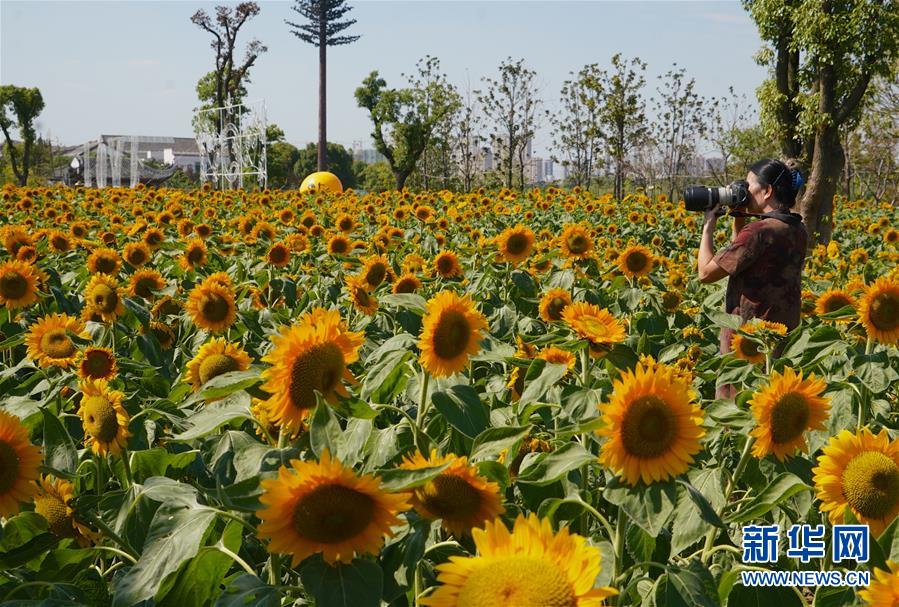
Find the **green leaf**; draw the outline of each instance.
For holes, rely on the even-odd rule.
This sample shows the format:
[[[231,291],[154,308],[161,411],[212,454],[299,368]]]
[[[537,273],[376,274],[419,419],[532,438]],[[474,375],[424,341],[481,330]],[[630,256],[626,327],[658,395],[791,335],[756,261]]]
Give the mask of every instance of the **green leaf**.
[[[727,522],[743,523],[757,519],[767,513],[773,508],[778,506],[791,497],[803,491],[811,491],[812,487],[808,486],[797,476],[791,473],[785,472],[775,478],[754,498],[747,504],[727,517]]]
[[[420,486],[435,478],[450,465],[448,463],[437,466],[412,470],[395,468],[387,469],[377,471],[380,476],[383,490],[392,492],[403,491]]]
[[[205,384],[199,394],[202,399],[218,399],[223,398],[235,392],[255,386],[263,382],[259,369],[252,368],[242,371],[231,371],[215,377]]]
[[[690,561],[686,568],[673,566],[669,566],[665,575],[661,578],[655,594],[656,603],[665,607],[719,607],[717,591],[714,579],[708,569],[695,559]],[[735,603],[742,607],[745,603]]]
[[[508,426],[497,428],[489,428],[478,435],[473,442],[470,459],[474,461],[497,457],[504,449],[509,451],[509,458],[514,457],[518,452],[512,453],[512,447],[529,434],[531,426],[527,426]]]
[[[570,442],[561,448],[550,453],[532,453],[527,455],[522,463],[518,477],[516,482],[538,485],[548,485],[558,480],[571,471],[596,461],[596,457],[578,443]]]
[[[720,310],[706,310],[705,313],[707,317],[711,320],[713,324],[719,327],[737,330],[744,324],[744,322],[741,316],[727,313]]]
[[[431,398],[435,407],[454,428],[469,438],[475,438],[488,427],[489,423],[488,413],[476,391],[472,387],[465,385],[457,385],[450,388],[449,392],[434,392]]]
[[[375,561],[356,559],[349,565],[341,564],[330,566],[319,558],[310,558],[300,567],[300,574],[303,585],[315,599],[317,607],[379,607],[383,586],[383,572]]]
[[[32,512],[24,512],[7,520],[3,528],[3,535],[0,544],[0,566],[4,569],[12,569],[20,566],[45,553],[59,542],[59,538],[47,531],[47,521],[39,514]]]
[[[214,603],[214,607],[259,607],[280,607],[280,599],[276,588],[266,584],[256,576],[244,573],[231,582]]]
[[[337,413],[346,418],[369,420],[373,419],[379,415],[379,412],[371,407],[366,401],[351,397],[338,399],[336,403],[330,405]]]
[[[624,510],[634,523],[638,525],[651,535],[656,537],[667,524],[674,511],[677,498],[676,485],[672,482],[656,482],[646,486],[641,483],[633,487],[625,484],[617,477],[609,482],[602,494],[603,498]]]
[[[112,607],[130,607],[142,601],[154,597],[166,577],[177,570],[181,564],[195,556],[203,542],[205,536],[216,515],[213,510],[201,507],[187,508],[165,502],[156,512],[150,525],[140,558],[137,563],[116,581]]]
[[[338,420],[333,411],[325,402],[320,401],[313,413],[309,428],[310,442],[313,451],[319,458],[326,449],[333,457],[337,457],[342,430]]]
[[[626,544],[626,548],[635,562],[650,561],[656,546],[656,537],[650,535],[637,525],[628,525],[625,536]]]
[[[171,453],[162,448],[154,448],[147,450],[133,452],[131,462],[132,473],[135,481],[140,482],[154,476],[160,477],[167,476],[170,470],[177,472],[181,472],[197,459],[199,455],[199,450],[193,450],[180,453]],[[117,463],[121,465],[120,458]]]
[[[813,605],[815,607],[847,607],[856,605],[856,594],[853,588],[847,587],[819,586],[816,590]],[[768,599],[764,605],[767,606],[774,604]],[[778,605],[782,604],[789,605],[790,603],[785,601],[784,603],[775,603]],[[797,605],[802,604],[794,600],[792,604]],[[768,598],[762,597],[763,600]]]
[[[891,560],[895,562],[899,562],[899,518],[896,518],[881,534],[876,541],[882,552],[886,560]]]
[[[881,352],[874,355],[856,357],[853,361],[853,370],[859,380],[873,393],[878,394],[884,391],[899,378],[899,374],[890,366],[890,362],[886,355],[886,352]]]
[[[728,599],[729,607],[805,607],[804,603],[792,588],[776,586],[768,587],[748,587],[740,584],[733,587]]]
[[[366,362],[366,374],[360,394],[361,398],[375,403],[388,404],[405,389],[412,368],[406,363],[413,355],[414,338],[408,334],[404,333],[388,339],[385,343],[369,356]]]
[[[399,308],[408,310],[420,316],[425,313],[426,304],[426,300],[420,295],[412,293],[406,293],[404,294],[387,294],[380,296],[380,300],[383,304],[388,305],[395,306]]]
[[[77,466],[78,459],[74,442],[66,430],[61,420],[54,414],[45,408],[42,408],[44,435],[44,462],[51,467],[66,472],[74,472]]]
[[[528,404],[542,399],[549,389],[555,385],[567,374],[568,370],[567,365],[552,363],[548,363],[542,359],[535,359],[531,364],[527,371],[524,390],[519,400],[519,407],[523,407]],[[530,379],[536,372],[538,373],[534,379]]]
[[[677,482],[687,489],[680,493],[673,526],[672,553],[676,554],[702,539],[710,529],[710,525],[722,527],[723,523],[716,513],[724,506],[724,497],[719,478],[719,469],[692,470],[689,475],[690,483],[678,478]]]
[[[231,395],[219,402],[209,403],[190,416],[189,421],[190,427],[183,432],[172,437],[172,441],[190,441],[204,436],[213,432],[223,425],[239,419],[252,419],[249,407],[250,403],[250,396],[244,392]]]

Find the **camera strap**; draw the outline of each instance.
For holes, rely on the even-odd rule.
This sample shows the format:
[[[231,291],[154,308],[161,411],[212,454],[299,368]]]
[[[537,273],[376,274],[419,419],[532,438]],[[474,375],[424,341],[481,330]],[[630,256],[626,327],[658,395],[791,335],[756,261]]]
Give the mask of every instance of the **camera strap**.
[[[760,214],[734,210],[730,212],[730,216],[741,217],[753,217],[763,219],[770,218],[774,218],[790,225],[799,225],[802,221],[801,215],[795,213],[787,212],[772,211],[767,213]]]

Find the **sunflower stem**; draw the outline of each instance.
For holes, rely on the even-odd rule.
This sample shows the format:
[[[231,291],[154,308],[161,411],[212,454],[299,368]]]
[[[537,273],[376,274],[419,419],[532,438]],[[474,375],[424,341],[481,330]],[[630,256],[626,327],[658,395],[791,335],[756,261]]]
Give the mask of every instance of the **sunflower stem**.
[[[750,436],[747,440],[733,475],[730,479],[725,490],[723,505],[718,513],[719,519],[722,514],[727,506],[732,493],[736,486],[749,460],[752,448],[756,439],[754,436]],[[718,529],[714,525],[706,535],[701,560],[704,565],[711,556],[714,542]]]
[[[589,347],[585,347],[580,350],[581,364],[581,382],[584,388],[585,389],[589,389],[590,377],[590,362]]]
[[[430,376],[427,371],[423,371],[423,377],[419,403],[416,419],[416,424],[419,431],[423,431],[424,416],[427,404],[427,395]]]
[[[130,455],[127,449],[123,449],[120,457],[123,463],[123,468],[126,480],[127,485],[124,489],[130,489],[133,484],[133,477],[129,459]]]
[[[281,563],[280,556],[272,552],[269,559],[269,584],[273,586],[280,586],[281,572]]]
[[[256,573],[239,555],[232,551],[222,544],[218,543],[213,547],[232,559],[238,564],[249,574],[258,578]],[[277,585],[273,583],[272,585]]]
[[[286,448],[289,440],[289,431],[282,426],[279,430],[279,435],[278,439],[277,446],[279,450]]]
[[[85,513],[85,517],[99,529],[103,535],[109,538],[121,547],[123,551],[124,551],[136,561],[140,558],[140,555],[131,547],[129,543],[116,533],[104,522],[98,517],[92,513]]]
[[[865,355],[869,355],[873,353],[875,342],[871,337],[870,334],[867,338],[865,349]]]
[[[619,506],[616,522],[615,536],[614,543],[616,556],[615,561],[613,580],[618,580],[624,570],[623,566],[625,542],[626,524],[625,512]],[[616,605],[617,603],[617,597],[612,597]]]

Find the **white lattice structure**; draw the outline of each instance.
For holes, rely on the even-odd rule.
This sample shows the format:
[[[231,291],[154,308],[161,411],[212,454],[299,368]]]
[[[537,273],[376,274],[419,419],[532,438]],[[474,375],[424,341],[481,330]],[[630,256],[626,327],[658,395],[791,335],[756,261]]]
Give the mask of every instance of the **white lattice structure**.
[[[196,111],[194,118],[196,140],[201,153],[200,179],[205,182],[210,181],[219,189],[243,188],[250,182],[255,181],[259,187],[267,187],[267,165],[266,112],[264,100],[255,101]]]

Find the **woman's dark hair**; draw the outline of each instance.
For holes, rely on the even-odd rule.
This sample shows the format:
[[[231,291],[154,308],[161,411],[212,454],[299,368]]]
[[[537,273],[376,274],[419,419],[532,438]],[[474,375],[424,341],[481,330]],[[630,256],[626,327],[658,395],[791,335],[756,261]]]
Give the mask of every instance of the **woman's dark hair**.
[[[757,178],[759,183],[762,187],[773,186],[774,194],[782,209],[790,209],[795,205],[796,196],[804,181],[798,169],[792,169],[785,163],[779,160],[771,159],[762,159],[751,166],[750,170]]]

